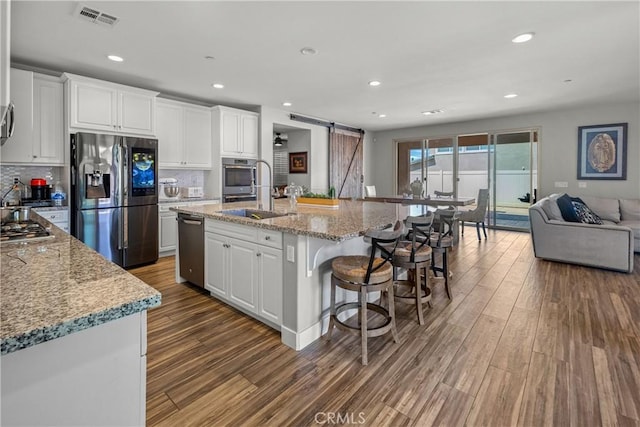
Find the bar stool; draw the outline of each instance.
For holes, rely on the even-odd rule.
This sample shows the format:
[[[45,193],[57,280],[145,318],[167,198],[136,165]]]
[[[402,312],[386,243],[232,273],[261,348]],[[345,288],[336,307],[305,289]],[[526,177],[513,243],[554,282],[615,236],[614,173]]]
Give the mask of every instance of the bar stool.
[[[368,365],[367,341],[369,337],[376,337],[391,331],[395,343],[399,342],[396,329],[393,284],[393,270],[391,262],[398,243],[403,234],[403,226],[401,221],[397,221],[392,230],[377,230],[369,231],[364,235],[371,239],[371,256],[342,256],[335,258],[332,263],[330,321],[327,336],[330,340],[334,326],[347,332],[361,336],[362,365]],[[358,302],[346,302],[336,305],[336,288],[358,292]],[[352,309],[358,309],[359,324],[355,326],[339,319],[339,314]],[[369,325],[369,312],[377,313],[383,317],[384,321],[380,326]],[[379,304],[368,302],[368,295],[372,292],[381,292]],[[386,293],[388,304],[386,308],[381,304]],[[375,256],[379,250],[380,257]]]
[[[448,249],[455,245],[455,239],[454,230],[457,225],[458,217],[459,213],[452,206],[448,209],[436,209],[434,215],[434,219],[430,237],[430,243],[429,244],[432,249],[432,258],[431,269],[437,278],[437,272],[442,272],[445,280],[445,288],[449,299],[451,299],[451,293],[449,283],[449,274],[447,258]],[[436,252],[442,254],[442,266],[436,266],[435,261],[435,256]]]
[[[404,240],[399,243],[392,260],[394,271],[395,298],[397,302],[415,304],[418,317],[419,324],[424,326],[424,318],[422,304],[429,304],[431,300],[431,291],[429,287],[428,270],[431,264],[432,250],[429,245],[430,231],[434,215],[430,211],[424,216],[406,217],[405,224],[409,231],[406,237],[411,240]],[[403,268],[407,270],[408,280],[397,280],[398,268]],[[424,276],[424,283],[421,282]]]

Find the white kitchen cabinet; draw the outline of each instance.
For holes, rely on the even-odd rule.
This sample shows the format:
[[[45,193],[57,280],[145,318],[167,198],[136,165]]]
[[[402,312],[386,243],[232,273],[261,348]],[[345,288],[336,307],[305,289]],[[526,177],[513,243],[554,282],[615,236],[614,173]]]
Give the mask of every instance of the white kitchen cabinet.
[[[282,291],[283,273],[282,233],[213,220],[205,220],[205,288],[215,296],[274,327],[280,327],[282,318],[283,295]]]
[[[219,147],[220,157],[237,157],[258,158],[259,136],[258,128],[259,116],[257,113],[221,106],[217,106],[212,108],[214,146]]]
[[[227,299],[228,292],[227,288],[229,279],[228,278],[229,273],[227,267],[229,262],[228,259],[229,254],[227,250],[227,237],[215,233],[205,232],[205,288],[211,292],[211,294],[225,300]]]
[[[11,69],[11,83],[16,109],[16,125],[14,136],[0,149],[2,164],[31,164],[59,166],[64,165],[63,100],[63,85],[59,78],[17,69]]]
[[[35,211],[39,215],[61,229],[69,234],[69,216],[68,209],[47,210],[43,210],[36,208]]]
[[[166,255],[170,255],[176,249],[177,235],[177,223],[176,219],[177,215],[175,211],[169,211],[167,207],[159,206],[159,222],[158,220],[159,227],[159,253],[161,257],[165,252],[172,251]]]
[[[163,99],[157,99],[157,134],[159,149],[159,167],[166,168],[211,169],[212,163],[211,112],[209,108]]]
[[[65,74],[67,79],[69,106],[69,128],[150,136],[155,136],[156,130],[156,92],[112,83],[69,74]]]
[[[258,310],[258,315],[269,320],[277,325],[281,324],[282,317],[283,295],[283,253],[282,249],[275,249],[264,246],[258,246],[259,250],[259,257],[257,278],[258,284],[258,299],[259,303]]]

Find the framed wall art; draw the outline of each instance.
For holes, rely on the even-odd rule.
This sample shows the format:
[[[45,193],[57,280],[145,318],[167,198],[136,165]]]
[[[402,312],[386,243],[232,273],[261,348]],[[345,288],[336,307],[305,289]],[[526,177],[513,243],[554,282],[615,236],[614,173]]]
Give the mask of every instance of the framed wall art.
[[[307,152],[294,152],[289,154],[289,173],[307,173]]]
[[[578,127],[578,151],[577,180],[626,180],[627,152],[627,123],[584,126]]]

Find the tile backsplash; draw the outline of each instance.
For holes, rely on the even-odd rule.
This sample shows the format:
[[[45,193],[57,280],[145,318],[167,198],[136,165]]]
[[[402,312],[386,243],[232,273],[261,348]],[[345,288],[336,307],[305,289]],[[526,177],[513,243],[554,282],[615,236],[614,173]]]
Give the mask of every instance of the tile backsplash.
[[[183,170],[163,169],[159,169],[159,178],[176,178],[178,181],[178,186],[182,187],[195,186],[204,186],[204,170]]]
[[[42,178],[46,179],[47,183],[53,185],[58,181],[65,182],[66,180],[62,178],[64,167],[38,166],[16,165],[0,165],[0,187],[1,195],[3,195],[10,189],[13,184],[13,178],[19,175],[21,183],[29,187],[31,178]]]

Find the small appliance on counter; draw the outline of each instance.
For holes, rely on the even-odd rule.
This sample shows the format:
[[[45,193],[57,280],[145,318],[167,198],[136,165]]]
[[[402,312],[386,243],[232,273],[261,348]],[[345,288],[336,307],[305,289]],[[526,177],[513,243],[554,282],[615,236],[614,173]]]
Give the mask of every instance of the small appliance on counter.
[[[178,187],[178,180],[175,178],[163,178],[159,180],[159,200],[172,200],[178,198],[180,191],[180,187]]]
[[[203,187],[182,187],[182,197],[185,198],[203,198],[204,194]]]
[[[30,197],[22,199],[22,205],[33,207],[49,207],[54,205],[54,203],[51,199],[51,185],[47,184],[46,179],[42,178],[34,178],[30,180]]]

